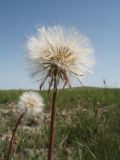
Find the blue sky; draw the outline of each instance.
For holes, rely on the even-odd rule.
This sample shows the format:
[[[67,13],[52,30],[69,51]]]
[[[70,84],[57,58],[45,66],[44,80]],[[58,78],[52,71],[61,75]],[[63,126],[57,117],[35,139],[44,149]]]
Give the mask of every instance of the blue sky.
[[[95,49],[95,53],[96,63],[94,67],[94,74],[88,76],[83,82],[84,85],[103,86],[103,79],[105,79],[108,86],[111,87],[120,87],[120,29],[120,0],[56,0],[10,0],[12,1],[4,0],[0,0],[0,89],[7,89],[16,88],[20,89],[25,88],[38,88],[38,84],[33,81],[36,79],[32,79],[29,75],[29,71],[27,69],[27,65],[25,61],[25,49],[24,47],[28,36],[36,33],[36,26],[46,25],[44,26],[59,24],[70,27],[74,27],[75,26],[78,30],[91,39],[92,44]],[[79,85],[78,83],[74,82],[74,85]]]

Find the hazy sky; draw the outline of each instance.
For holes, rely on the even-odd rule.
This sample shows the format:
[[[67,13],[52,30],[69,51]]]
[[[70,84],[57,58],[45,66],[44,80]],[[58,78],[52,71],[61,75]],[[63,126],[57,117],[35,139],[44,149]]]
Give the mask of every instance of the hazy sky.
[[[84,80],[83,84],[86,85],[99,86],[103,86],[103,79],[105,79],[109,87],[120,87],[120,0],[9,0],[0,0],[0,89],[15,88],[38,88],[38,84],[33,81],[36,79],[32,79],[29,74],[25,60],[25,49],[24,47],[28,36],[36,33],[36,27],[43,25],[47,26],[49,25],[60,24],[66,26],[71,27],[75,26],[78,30],[91,39],[92,44],[95,49],[96,64],[94,67],[94,74],[90,75]],[[79,85],[76,83],[74,82],[75,85]]]

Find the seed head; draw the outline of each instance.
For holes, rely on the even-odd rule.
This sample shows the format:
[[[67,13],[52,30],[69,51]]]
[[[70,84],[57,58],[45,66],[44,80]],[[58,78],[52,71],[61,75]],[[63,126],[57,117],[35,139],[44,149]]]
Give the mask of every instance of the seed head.
[[[26,118],[30,119],[37,115],[38,114],[43,111],[44,103],[43,104],[43,99],[38,93],[31,91],[27,92],[24,92],[20,97],[20,99],[18,103],[17,110],[19,114],[21,114],[26,111],[25,116]]]
[[[74,29],[67,30],[67,31],[61,26],[54,26],[52,27],[47,27],[49,28],[41,27],[43,28],[38,28],[37,36],[34,36],[29,39],[27,43],[28,55],[28,59],[31,67],[32,73],[33,76],[42,72],[42,75],[46,75],[45,76],[42,83],[41,84],[41,88],[46,80],[46,79],[50,79],[49,89],[51,87],[55,79],[57,79],[59,84],[59,80],[63,81],[64,85],[70,85],[68,75],[71,73],[79,78],[86,75],[86,73],[91,72],[91,68],[94,61],[93,58],[93,49],[91,46],[89,39],[79,33]]]

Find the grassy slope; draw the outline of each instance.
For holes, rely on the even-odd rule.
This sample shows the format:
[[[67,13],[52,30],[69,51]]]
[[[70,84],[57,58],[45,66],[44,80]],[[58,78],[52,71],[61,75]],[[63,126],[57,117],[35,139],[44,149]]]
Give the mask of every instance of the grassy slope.
[[[68,89],[59,91],[58,94],[57,108],[56,125],[54,151],[55,160],[110,160],[119,160],[120,150],[120,89],[111,89],[89,88],[75,88],[71,90]],[[19,159],[22,160],[46,160],[47,155],[49,123],[45,122],[41,124],[41,130],[34,129],[29,132],[19,128],[18,132],[16,136],[17,146],[14,154],[15,160]],[[23,91],[11,90],[13,91],[0,91],[0,107],[8,109],[12,103],[16,104],[19,98],[19,96]],[[15,123],[12,119],[10,120],[5,116],[0,113],[0,136],[3,137],[3,135],[9,132],[13,127]],[[0,142],[0,154],[3,160],[5,159],[7,142],[2,140]],[[42,92],[43,97],[45,98],[46,108],[46,112],[49,112],[50,108],[50,98],[49,100],[47,92]]]

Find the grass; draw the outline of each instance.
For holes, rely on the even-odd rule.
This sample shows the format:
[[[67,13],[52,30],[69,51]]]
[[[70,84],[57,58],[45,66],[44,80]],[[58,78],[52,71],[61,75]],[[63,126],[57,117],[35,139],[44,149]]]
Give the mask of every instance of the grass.
[[[119,160],[120,152],[120,89],[113,89],[91,88],[75,88],[71,89],[59,90],[58,95],[56,121],[55,135],[54,152],[54,159],[57,160]],[[29,129],[24,129],[23,126],[20,126],[17,132],[15,140],[13,160],[47,160],[48,141],[49,133],[49,119],[41,121],[37,127],[29,127]],[[9,138],[11,131],[14,127],[15,123],[14,117],[10,114],[0,112],[0,155],[1,160],[5,160],[6,156],[6,149],[9,142]],[[8,91],[0,91],[0,108],[3,109],[9,110],[16,105],[20,95],[24,91],[18,90],[10,90]],[[46,108],[45,112],[49,114],[50,108],[50,100],[46,91],[42,91],[42,95],[45,99]],[[6,138],[2,137],[6,136]]]

